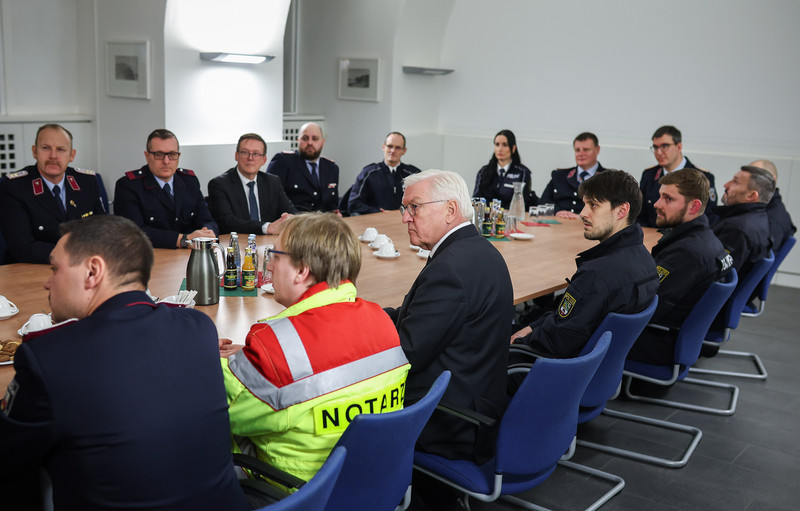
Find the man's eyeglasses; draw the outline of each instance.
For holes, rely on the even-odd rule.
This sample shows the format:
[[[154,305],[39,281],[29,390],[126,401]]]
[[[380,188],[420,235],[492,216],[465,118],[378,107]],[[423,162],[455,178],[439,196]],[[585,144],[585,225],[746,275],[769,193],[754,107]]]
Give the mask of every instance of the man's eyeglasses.
[[[159,160],[164,160],[165,156],[169,158],[168,159],[173,161],[178,160],[181,153],[179,152],[166,152],[158,151],[154,152],[148,151],[148,152],[154,159]]]
[[[243,150],[239,150],[238,153],[243,157],[248,159],[252,158],[257,159],[262,157],[266,155],[264,153],[252,152],[245,151]]]
[[[650,146],[651,151],[655,153],[656,152],[660,150],[660,151],[664,152],[670,147],[675,145],[677,144],[675,144],[665,143],[667,144],[655,145]]]
[[[290,255],[288,252],[277,250],[273,248],[267,248],[267,252],[270,257],[273,254],[277,254]]]
[[[438,200],[434,201],[430,201],[418,204],[413,203],[409,203],[406,205],[402,205],[398,208],[402,216],[407,211],[409,212],[410,216],[415,217],[418,209],[424,205],[429,204],[435,203],[448,202],[448,200]]]

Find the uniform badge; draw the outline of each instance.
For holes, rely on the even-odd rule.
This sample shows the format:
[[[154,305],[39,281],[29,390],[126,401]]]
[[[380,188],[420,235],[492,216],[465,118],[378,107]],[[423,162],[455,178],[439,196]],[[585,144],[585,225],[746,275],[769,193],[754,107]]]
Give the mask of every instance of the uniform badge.
[[[35,196],[36,194],[37,196],[42,194],[44,190],[43,182],[41,178],[38,178],[32,181],[33,192]]]
[[[178,169],[177,169],[179,173],[184,174],[184,175],[195,176],[195,172],[192,170],[190,169],[180,168]]]
[[[656,267],[660,282],[664,282],[662,281],[670,274],[669,270],[666,269],[660,266],[656,266]]]
[[[576,175],[577,169],[572,169],[567,176],[567,179],[569,179]]]
[[[714,202],[715,204],[717,201],[717,196],[716,191],[714,188],[710,188],[710,200]]]
[[[559,317],[566,318],[570,314],[574,307],[576,303],[576,301],[574,297],[568,293],[565,293],[559,306],[558,311]]]
[[[96,175],[96,172],[93,170],[77,168],[74,168],[75,171],[82,174],[91,175]]]
[[[333,189],[337,187],[337,183],[329,183],[328,186],[329,189]]]
[[[663,170],[663,168],[659,168],[655,174],[654,177],[654,181],[658,181],[660,178],[662,174]]]
[[[139,170],[129,171],[125,173],[129,180],[134,180],[142,177],[143,176],[143,172],[140,168]]]
[[[73,176],[66,176],[67,180],[67,181],[72,189],[72,190],[76,191],[80,191],[80,188],[77,182]]]
[[[25,170],[20,170],[20,171],[9,174],[8,174],[7,178],[10,179],[15,179],[21,177],[27,176],[28,172]]]

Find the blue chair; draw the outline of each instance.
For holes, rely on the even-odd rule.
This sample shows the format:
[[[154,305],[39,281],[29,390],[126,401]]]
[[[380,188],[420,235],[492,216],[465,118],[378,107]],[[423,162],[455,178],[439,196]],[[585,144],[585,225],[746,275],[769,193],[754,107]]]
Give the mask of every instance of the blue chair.
[[[759,283],[756,288],[755,294],[758,299],[758,309],[750,302],[745,305],[742,315],[748,317],[757,317],[764,311],[768,290],[772,280],[780,265],[796,243],[796,237],[790,237],[784,243],[775,255],[775,262],[769,270],[764,278]]]
[[[697,361],[705,335],[713,320],[736,288],[738,279],[735,269],[731,269],[722,281],[712,283],[684,321],[677,335],[674,352],[674,363],[669,365],[650,364],[628,360],[625,363],[625,372],[624,393],[629,399],[694,411],[723,415],[731,415],[735,412],[738,399],[739,389],[734,385],[695,379],[686,377],[691,366]],[[691,384],[725,389],[731,391],[728,408],[722,409],[669,400],[637,395],[631,392],[631,382],[634,378],[660,385],[669,386],[680,381]]]
[[[546,480],[556,468],[562,455],[571,448],[577,428],[578,403],[588,383],[609,347],[611,334],[605,333],[589,354],[570,359],[539,359],[528,372],[499,422],[495,457],[481,466],[466,460],[451,460],[440,456],[417,451],[414,456],[414,468],[450,486],[463,493],[462,501],[469,510],[469,496],[488,503],[501,498],[528,509],[543,509],[511,495],[531,489]]]
[[[749,272],[745,276],[740,276],[739,283],[722,310],[723,318],[723,330],[709,330],[705,337],[704,344],[719,346],[730,340],[731,333],[738,325],[741,314],[759,282],[763,279],[775,262],[775,258],[771,250],[767,256],[756,262]],[[756,367],[756,374],[709,369],[700,367],[692,367],[689,373],[698,374],[708,374],[739,377],[753,379],[766,380],[768,376],[767,371],[759,356],[755,353],[720,349],[717,355],[722,355],[741,358],[747,358],[753,361]]]
[[[418,437],[444,393],[449,382],[451,373],[445,370],[437,379],[426,395],[417,402],[397,411],[379,414],[359,414],[352,420],[336,444],[335,448],[345,447],[347,454],[344,464],[325,507],[326,511],[344,510],[359,511],[406,509],[410,503],[411,493],[410,489],[414,448]],[[249,456],[234,455],[234,463],[249,469],[255,469],[256,473],[290,488],[301,488],[305,482]],[[265,498],[275,500],[287,498],[284,493],[257,485]]]
[[[360,414],[352,421],[340,438],[337,445],[346,447],[348,454],[343,470],[329,500],[326,511],[346,510],[355,511],[391,510],[400,504],[399,509],[406,509],[410,503],[411,493],[410,488],[414,455],[414,446],[421,432],[443,395],[449,382],[451,373],[445,370],[437,379],[426,395],[419,401],[398,411],[381,414]]]
[[[623,412],[606,408],[607,401],[617,397],[620,391],[627,354],[656,310],[658,299],[657,295],[646,310],[636,314],[622,314],[610,313],[597,330],[606,329],[613,333],[613,342],[608,352],[589,385],[580,403],[579,424],[586,423],[601,414],[614,418],[689,434],[691,441],[679,460],[671,460],[578,438],[577,442],[579,446],[587,447],[604,452],[658,465],[673,468],[685,466],[702,437],[702,433],[698,428]]]
[[[346,448],[337,446],[331,453],[322,467],[317,474],[297,491],[276,503],[263,507],[258,511],[323,511],[341,471],[346,459]]]

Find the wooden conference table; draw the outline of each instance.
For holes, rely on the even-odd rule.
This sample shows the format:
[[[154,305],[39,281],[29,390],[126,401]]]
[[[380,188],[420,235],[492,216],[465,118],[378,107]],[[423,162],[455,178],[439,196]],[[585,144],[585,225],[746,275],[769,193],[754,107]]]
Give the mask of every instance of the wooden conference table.
[[[598,242],[583,239],[581,220],[558,220],[562,223],[543,226],[519,226],[522,231],[533,234],[536,238],[526,241],[492,241],[507,263],[514,289],[514,302],[519,303],[567,287],[565,279],[575,273],[575,256]],[[362,268],[357,283],[359,296],[384,306],[399,306],[425,262],[410,246],[407,231],[397,211],[346,218],[348,223],[359,236],[369,226],[390,237],[401,256],[389,260],[377,258],[366,243],[362,243]],[[51,270],[48,265],[12,264],[0,266],[0,293],[16,304],[21,311],[11,318],[0,321],[0,339],[21,339],[17,331],[33,313],[49,312],[48,293],[42,287]],[[269,294],[259,291],[257,297],[221,297],[217,305],[196,307],[213,319],[221,337],[227,337],[241,344],[254,321],[277,313],[284,308],[275,302]],[[155,263],[150,282],[150,293],[162,298],[177,293],[185,276],[190,250],[155,249]],[[7,385],[13,377],[13,365],[0,366],[0,394],[4,393]],[[645,245],[650,249],[661,235],[654,229],[645,229]],[[263,247],[274,242],[275,235],[257,236],[259,255],[263,257]],[[476,259],[474,271],[481,272],[483,262]],[[229,237],[221,236],[221,245],[227,245]],[[240,234],[240,241],[246,240],[246,235]]]

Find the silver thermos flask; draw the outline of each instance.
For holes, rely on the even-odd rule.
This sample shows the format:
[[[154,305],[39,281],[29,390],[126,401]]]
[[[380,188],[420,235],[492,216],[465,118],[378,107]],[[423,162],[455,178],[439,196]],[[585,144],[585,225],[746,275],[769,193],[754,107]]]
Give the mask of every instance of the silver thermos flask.
[[[211,305],[219,303],[219,285],[225,265],[223,263],[221,272],[214,250],[222,252],[215,238],[197,237],[186,242],[191,245],[191,253],[188,261],[186,273],[186,289],[198,292],[195,299],[197,305]]]

